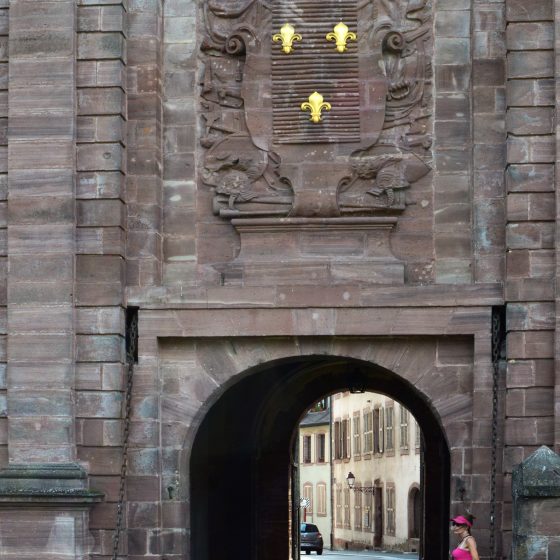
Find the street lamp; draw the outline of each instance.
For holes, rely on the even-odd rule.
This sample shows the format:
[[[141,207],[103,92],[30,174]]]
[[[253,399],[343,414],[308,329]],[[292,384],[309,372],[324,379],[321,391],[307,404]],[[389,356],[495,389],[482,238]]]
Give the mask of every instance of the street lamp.
[[[355,477],[353,473],[349,472],[346,479],[349,489],[354,491],[358,491],[365,494],[373,493],[375,489],[375,486],[355,486]]]

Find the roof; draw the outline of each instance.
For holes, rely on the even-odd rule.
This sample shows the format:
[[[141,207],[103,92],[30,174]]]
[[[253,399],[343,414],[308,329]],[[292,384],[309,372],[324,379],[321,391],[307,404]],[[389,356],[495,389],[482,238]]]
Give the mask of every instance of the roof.
[[[311,412],[307,413],[300,423],[300,426],[312,426],[330,424],[330,412],[327,408],[327,410],[316,412]]]

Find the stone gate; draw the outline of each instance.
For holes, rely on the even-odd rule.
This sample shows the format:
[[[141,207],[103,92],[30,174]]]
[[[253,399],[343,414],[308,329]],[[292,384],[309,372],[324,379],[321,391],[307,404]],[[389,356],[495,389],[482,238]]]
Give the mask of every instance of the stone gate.
[[[425,516],[422,558],[445,560],[448,548],[447,517],[468,509],[477,516],[476,537],[484,559],[514,558],[555,558],[554,520],[523,524],[512,493],[512,471],[543,445],[560,452],[560,383],[557,340],[556,37],[558,6],[549,0],[35,0],[0,0],[0,317],[0,557],[5,558],[108,558],[188,560],[239,558],[288,560],[288,443],[297,418],[314,399],[357,383],[401,399],[420,421],[427,439],[425,492],[436,500],[433,519]],[[541,535],[550,540],[545,547],[526,547]],[[231,520],[220,536],[212,524]],[[238,448],[235,434],[252,433]],[[530,493],[535,512],[544,506]]]

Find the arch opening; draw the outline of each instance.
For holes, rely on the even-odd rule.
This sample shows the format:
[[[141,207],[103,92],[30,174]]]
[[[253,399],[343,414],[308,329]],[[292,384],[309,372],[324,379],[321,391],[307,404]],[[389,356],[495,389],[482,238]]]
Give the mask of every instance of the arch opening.
[[[240,374],[207,411],[195,435],[190,458],[191,534],[192,558],[199,560],[235,560],[241,557],[254,560],[286,560],[290,559],[289,520],[290,473],[294,465],[293,444],[295,429],[311,404],[327,394],[348,390],[377,392],[392,397],[408,408],[428,437],[423,438],[424,467],[421,472],[425,506],[422,518],[420,558],[445,559],[448,555],[448,530],[450,483],[450,456],[445,434],[437,415],[425,397],[409,382],[392,372],[375,364],[351,358],[308,356],[278,360]]]

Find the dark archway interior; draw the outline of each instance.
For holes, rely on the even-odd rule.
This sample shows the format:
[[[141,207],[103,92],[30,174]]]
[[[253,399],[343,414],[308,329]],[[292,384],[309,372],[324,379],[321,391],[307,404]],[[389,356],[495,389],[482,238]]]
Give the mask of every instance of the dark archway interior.
[[[421,558],[432,560],[448,559],[448,540],[450,457],[442,426],[423,396],[409,383],[392,372],[370,363],[346,358],[311,356],[282,360],[266,364],[239,376],[208,411],[195,437],[190,460],[192,559],[197,560],[289,560],[289,477],[291,461],[290,452],[294,430],[310,405],[326,394],[351,389],[384,393],[405,405],[417,419],[425,436],[423,444],[424,456],[423,478],[426,509],[430,515],[424,515]]]

